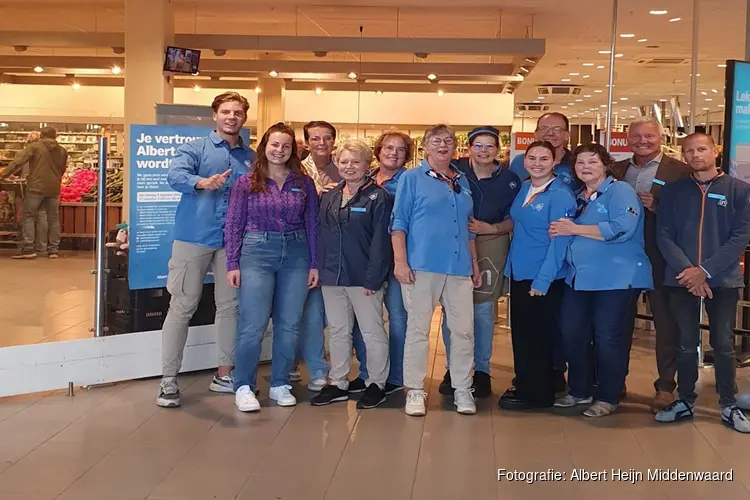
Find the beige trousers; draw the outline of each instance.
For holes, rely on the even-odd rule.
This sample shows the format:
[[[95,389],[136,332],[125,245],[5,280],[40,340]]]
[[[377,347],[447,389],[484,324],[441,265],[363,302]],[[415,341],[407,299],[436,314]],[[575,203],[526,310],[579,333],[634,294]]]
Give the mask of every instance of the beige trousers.
[[[453,389],[467,389],[471,387],[474,364],[473,283],[470,277],[464,277],[416,271],[414,285],[401,285],[405,307],[408,314],[406,338],[404,354],[404,385],[409,389],[423,390],[427,370],[429,351],[429,336],[432,318],[436,305],[440,302],[446,314],[448,327],[451,331],[450,344],[450,371]]]
[[[390,369],[389,356],[389,341],[384,326],[383,311],[384,287],[377,291],[372,295],[366,296],[362,287],[322,286],[322,291],[328,323],[328,340],[331,366],[329,376],[331,384],[343,390],[348,390],[352,353],[352,333],[355,317],[360,328],[366,349],[366,359],[369,377],[365,385],[375,384],[383,390]]]

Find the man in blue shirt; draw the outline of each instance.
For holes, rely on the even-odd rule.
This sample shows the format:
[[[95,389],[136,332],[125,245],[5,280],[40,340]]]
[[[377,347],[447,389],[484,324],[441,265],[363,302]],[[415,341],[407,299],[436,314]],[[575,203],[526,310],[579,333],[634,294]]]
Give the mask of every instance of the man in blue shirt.
[[[570,137],[570,127],[568,118],[563,113],[551,112],[543,114],[538,120],[535,135],[536,140],[550,142],[555,148],[556,154],[554,172],[565,184],[575,191],[582,185],[574,178],[571,162],[571,154],[567,147]],[[524,155],[519,155],[512,160],[509,168],[524,182],[530,176],[524,167]]]
[[[402,175],[398,185],[391,226],[394,254],[394,273],[401,285],[408,317],[404,357],[404,384],[408,389],[405,411],[408,415],[421,416],[426,414],[426,394],[423,389],[426,375],[429,350],[429,335],[432,316],[438,301],[442,303],[451,332],[451,358],[450,367],[455,406],[458,412],[464,414],[476,414],[476,406],[471,390],[471,379],[474,361],[473,288],[481,284],[474,236],[469,229],[470,219],[473,215],[473,204],[469,182],[451,163],[456,147],[455,131],[442,124],[426,131],[423,142],[426,158],[419,167],[409,170]]]
[[[176,378],[181,368],[189,323],[199,304],[206,275],[211,267],[215,276],[216,323],[218,332],[217,343],[219,354],[218,371],[209,387],[212,392],[233,393],[232,369],[234,362],[234,346],[237,326],[238,308],[236,293],[222,277],[226,270],[226,254],[224,248],[224,229],[231,185],[252,167],[255,154],[241,139],[239,134],[247,119],[248,101],[238,93],[230,92],[217,96],[211,105],[217,129],[207,137],[181,146],[171,163],[168,175],[169,186],[182,194],[176,214],[174,230],[175,234],[166,287],[171,295],[170,307],[162,330],[162,354],[163,376],[156,404],[163,407],[180,407],[180,393]]]

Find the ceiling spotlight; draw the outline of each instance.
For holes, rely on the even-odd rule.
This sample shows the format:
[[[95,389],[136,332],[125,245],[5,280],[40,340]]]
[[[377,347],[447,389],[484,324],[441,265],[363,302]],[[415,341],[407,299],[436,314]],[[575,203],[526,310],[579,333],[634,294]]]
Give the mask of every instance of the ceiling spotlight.
[[[213,51],[214,55],[218,57],[222,57],[226,55],[227,51],[226,49],[214,49]]]
[[[37,73],[42,73],[44,71],[43,67],[39,66],[37,66],[33,68],[33,71]]]
[[[444,96],[444,91],[442,90],[438,90],[437,93],[438,96],[440,97]]]
[[[582,76],[583,79],[587,79],[590,78],[590,75],[587,74]]]
[[[383,91],[379,90],[377,90],[376,93],[376,95],[380,96],[383,95]]]
[[[635,36],[635,34],[631,34],[630,33],[626,34],[621,34],[620,37],[623,38],[634,38]]]
[[[277,71],[273,70],[272,69],[269,73],[269,76],[273,78],[275,78],[279,75]]]
[[[261,92],[261,88],[258,86],[256,86],[255,89],[254,88],[256,94],[262,93]]]
[[[315,51],[312,53],[316,56],[314,57],[322,58],[327,56],[328,52],[324,51]]]
[[[430,80],[435,80],[437,79],[437,75],[433,74],[435,73],[431,73],[427,75],[427,78]]]
[[[593,67],[594,65],[594,63],[583,63],[583,66],[586,67]]]
[[[348,74],[348,78],[352,79],[356,79],[357,77],[357,73],[353,72],[351,72]]]
[[[668,13],[668,11],[666,10],[651,10],[649,13],[649,14],[654,15],[664,15]]]
[[[117,75],[121,74],[122,70],[118,65],[114,65],[111,69],[112,74]]]
[[[317,95],[321,95],[322,93],[322,88],[319,87],[315,89],[315,94]]]
[[[418,58],[421,59],[427,59],[429,55],[429,53],[423,52],[418,52],[413,54]]]
[[[81,86],[78,82],[74,82],[72,85],[72,89],[77,91],[78,90],[82,87]]]
[[[672,23],[681,21],[681,19],[680,17],[676,17],[671,19],[670,18],[669,22]]]
[[[193,91],[197,93],[201,91],[202,90],[200,86],[198,85],[196,85],[193,87]]]
[[[648,41],[648,39],[644,38],[642,38],[638,40],[637,43],[644,43]]]

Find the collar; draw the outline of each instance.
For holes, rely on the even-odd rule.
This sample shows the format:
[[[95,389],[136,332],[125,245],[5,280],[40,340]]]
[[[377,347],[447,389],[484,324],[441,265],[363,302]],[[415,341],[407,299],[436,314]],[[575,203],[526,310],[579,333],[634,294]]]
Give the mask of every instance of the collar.
[[[224,139],[219,136],[215,130],[210,132],[209,137],[214,144],[218,145],[225,144],[229,145]],[[240,135],[238,145],[235,147],[246,149],[246,147],[241,136]]]
[[[420,168],[427,172],[431,177],[437,178],[441,175],[445,176],[434,171],[432,167],[426,159],[423,159],[420,165]],[[455,175],[454,179],[459,179],[463,175],[461,171],[456,166],[452,161],[449,166],[451,170]],[[433,174],[429,174],[431,172]]]
[[[636,164],[633,155],[629,160],[629,166],[631,166],[639,169],[643,169],[659,165],[662,161],[664,156],[664,152],[660,152],[655,158],[650,161],[643,167],[641,167]]]
[[[406,171],[406,167],[402,167],[386,182],[390,182],[398,180],[399,177]],[[371,170],[369,176],[372,180],[376,182],[376,177],[379,172],[381,168],[381,167],[378,166]]]
[[[319,169],[315,163],[312,153],[310,153],[302,162],[304,165],[309,167],[310,168],[314,168],[315,170],[319,170]],[[329,157],[329,161],[326,165],[326,166],[331,165],[336,165],[336,163],[333,156]]]
[[[474,180],[479,180],[473,165],[471,158],[467,158],[468,169],[468,173]],[[494,163],[494,167],[491,174],[490,179],[494,178],[499,174],[502,169],[499,161],[495,160]]]
[[[718,171],[717,175],[716,175],[707,181],[700,181],[695,178],[694,174],[691,174],[691,177],[696,184],[700,186],[707,186],[711,184],[724,176],[724,172],[722,170],[718,170]]]
[[[600,185],[596,192],[591,195],[587,202],[592,202],[603,195],[616,180],[613,176],[608,176]],[[585,183],[577,194],[577,199],[585,199],[586,188]]]

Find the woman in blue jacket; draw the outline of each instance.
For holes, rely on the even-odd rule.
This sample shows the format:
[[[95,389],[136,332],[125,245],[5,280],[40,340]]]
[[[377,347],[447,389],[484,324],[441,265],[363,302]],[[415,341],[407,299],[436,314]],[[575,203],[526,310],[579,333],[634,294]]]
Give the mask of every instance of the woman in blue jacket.
[[[516,380],[515,387],[508,389],[499,401],[500,407],[509,410],[527,409],[552,406],[554,402],[553,355],[555,339],[558,335],[557,317],[562,298],[566,271],[565,256],[570,237],[549,238],[550,224],[562,218],[572,216],[576,209],[576,200],[569,188],[554,173],[555,148],[548,141],[538,141],[531,144],[525,155],[524,164],[531,180],[524,182],[510,209],[514,232],[504,274],[511,279],[511,329]]]
[[[561,312],[561,326],[569,368],[569,394],[555,402],[556,407],[570,407],[580,405],[590,405],[583,415],[590,417],[602,417],[612,413],[616,410],[627,372],[628,353],[630,344],[627,317],[641,291],[653,288],[651,265],[644,251],[643,207],[635,191],[627,183],[617,181],[609,174],[613,161],[606,149],[597,144],[586,144],[575,149],[573,162],[576,176],[584,185],[577,196],[577,208],[574,220],[562,219],[550,225],[550,237],[573,237],[567,252],[568,268]],[[597,370],[598,388],[594,395],[591,350],[592,339]]]

